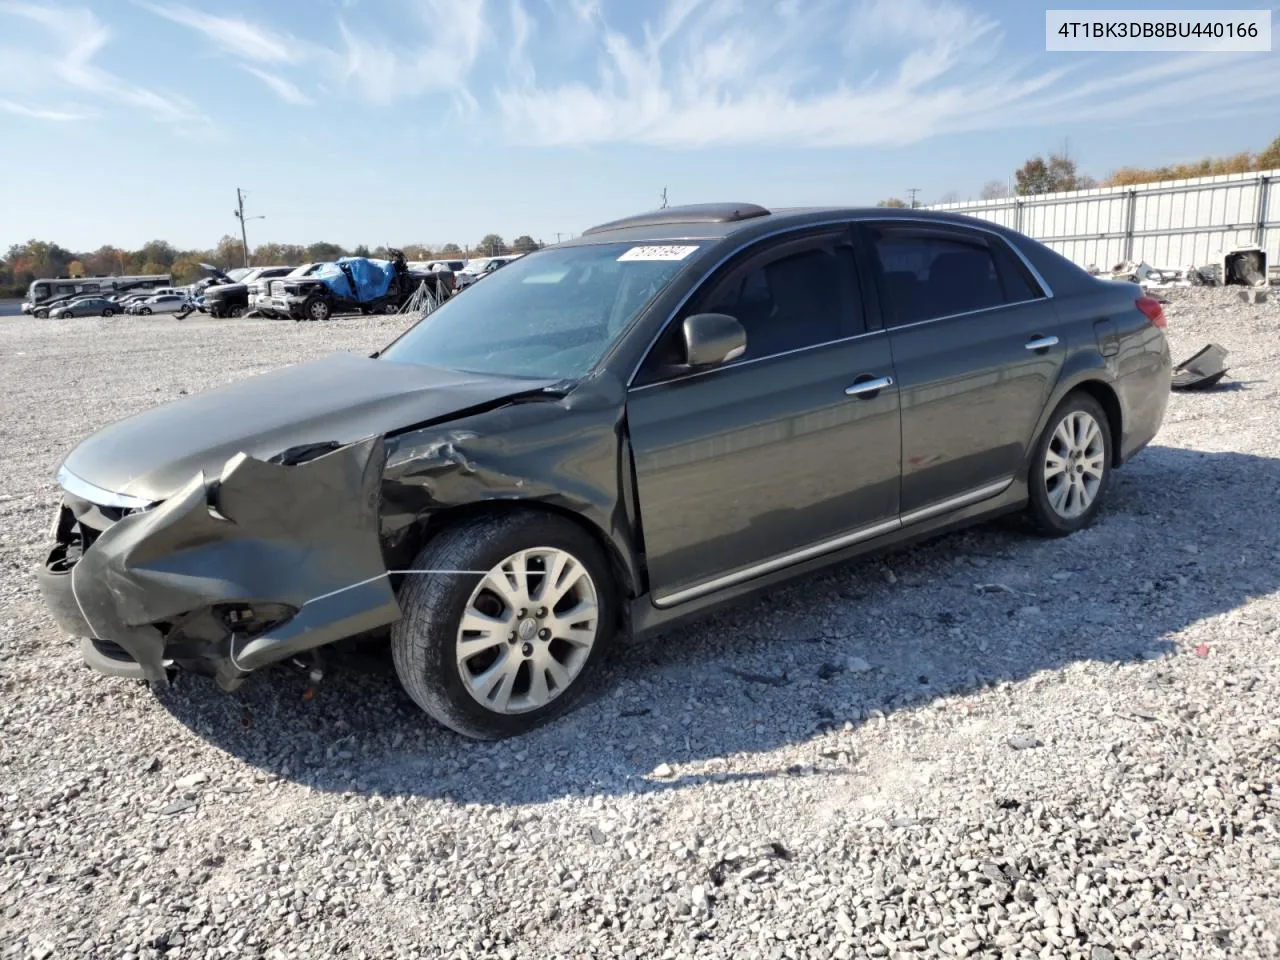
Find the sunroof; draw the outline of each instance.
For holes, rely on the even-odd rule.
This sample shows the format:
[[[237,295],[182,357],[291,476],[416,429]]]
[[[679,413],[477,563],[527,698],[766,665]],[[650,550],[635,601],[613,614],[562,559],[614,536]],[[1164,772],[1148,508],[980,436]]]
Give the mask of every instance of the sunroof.
[[[585,230],[583,234],[593,234],[628,227],[685,223],[724,223],[735,222],[769,215],[770,211],[756,204],[744,203],[705,203],[663,208],[597,225]]]

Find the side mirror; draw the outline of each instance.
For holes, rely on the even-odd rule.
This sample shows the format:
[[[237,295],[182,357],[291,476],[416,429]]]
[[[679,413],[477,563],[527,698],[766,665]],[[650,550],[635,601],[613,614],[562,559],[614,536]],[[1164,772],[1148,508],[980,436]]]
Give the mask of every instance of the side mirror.
[[[717,365],[739,358],[745,353],[747,342],[745,329],[735,318],[726,314],[707,313],[688,316],[683,320],[683,332],[688,366],[695,368]]]

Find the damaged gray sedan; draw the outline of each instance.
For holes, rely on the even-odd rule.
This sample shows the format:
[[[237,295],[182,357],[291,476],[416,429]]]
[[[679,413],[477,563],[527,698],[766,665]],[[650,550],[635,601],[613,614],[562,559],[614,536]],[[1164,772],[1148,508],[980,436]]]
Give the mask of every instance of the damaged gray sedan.
[[[488,738],[517,734],[566,710],[617,635],[662,631],[732,599],[856,555],[1011,510],[1024,510],[1045,534],[1066,535],[1094,521],[1113,471],[1153,438],[1164,416],[1171,367],[1159,305],[1128,285],[1099,281],[1033,240],[988,223],[920,211],[834,209],[779,212],[742,204],[673,208],[596,227],[573,241],[525,256],[441,307],[370,358],[345,354],[268,373],[139,414],[102,430],[73,449],[57,470],[63,494],[39,582],[53,615],[99,672],[163,683],[178,669],[211,675],[231,690],[258,668],[389,626],[396,671],[409,694],[431,716],[465,735]]]

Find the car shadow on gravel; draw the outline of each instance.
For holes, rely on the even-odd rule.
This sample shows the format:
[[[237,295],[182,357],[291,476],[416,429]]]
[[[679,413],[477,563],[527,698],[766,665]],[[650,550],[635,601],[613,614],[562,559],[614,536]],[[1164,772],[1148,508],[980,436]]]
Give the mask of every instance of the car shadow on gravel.
[[[1273,506],[1280,491],[1280,459],[1153,446],[1115,476],[1105,511],[1093,528],[1062,540],[1040,540],[1006,522],[990,523],[815,576],[655,641],[616,649],[589,699],[565,718],[523,737],[500,743],[472,743],[431,723],[401,691],[384,647],[349,644],[332,651],[324,681],[309,695],[304,674],[283,668],[267,671],[230,696],[202,678],[182,677],[159,700],[183,725],[256,770],[329,792],[443,797],[458,802],[521,804],[574,796],[662,791],[703,782],[778,776],[820,776],[842,771],[841,756],[827,761],[816,743],[805,766],[771,767],[769,750],[813,741],[824,730],[903,710],[1087,660],[1120,663],[1171,655],[1179,630],[1280,588],[1280,518]]]

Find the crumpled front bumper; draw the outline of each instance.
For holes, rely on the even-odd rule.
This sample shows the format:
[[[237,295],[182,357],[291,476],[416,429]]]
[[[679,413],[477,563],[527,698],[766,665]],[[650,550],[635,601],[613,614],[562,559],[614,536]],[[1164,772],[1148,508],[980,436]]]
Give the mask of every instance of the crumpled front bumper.
[[[150,509],[127,514],[104,529],[79,553],[74,531],[79,523],[60,523],[61,534],[38,578],[49,610],[65,632],[81,638],[86,661],[100,671],[166,683],[166,666],[175,659],[198,659],[209,663],[224,686],[232,687],[258,667],[343,638],[385,626],[401,616],[382,557],[378,521],[385,450],[381,437],[372,437],[295,465],[264,462],[240,454],[228,461],[219,479],[210,483],[202,472],[174,495]]]

